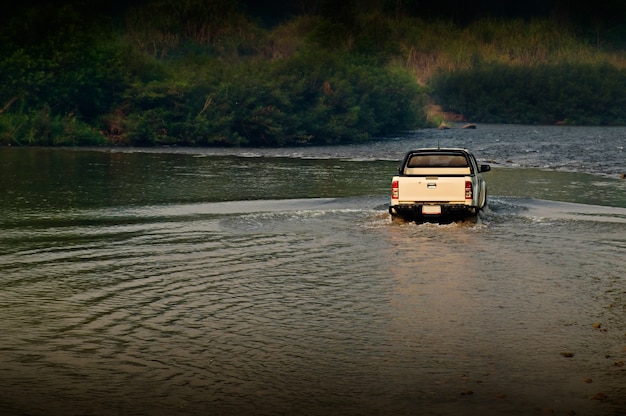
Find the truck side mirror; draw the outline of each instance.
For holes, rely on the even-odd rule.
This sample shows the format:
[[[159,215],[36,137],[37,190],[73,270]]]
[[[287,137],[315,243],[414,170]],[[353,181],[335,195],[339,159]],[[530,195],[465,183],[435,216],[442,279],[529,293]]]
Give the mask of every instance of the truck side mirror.
[[[484,164],[485,165],[480,165],[480,172],[487,172],[491,170],[491,169],[490,165]]]

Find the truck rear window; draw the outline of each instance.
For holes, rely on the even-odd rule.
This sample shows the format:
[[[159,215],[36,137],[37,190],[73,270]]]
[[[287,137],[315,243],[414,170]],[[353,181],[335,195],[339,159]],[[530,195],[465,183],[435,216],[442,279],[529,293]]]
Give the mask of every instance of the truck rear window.
[[[406,167],[411,168],[445,167],[454,167],[465,168],[469,167],[466,157],[463,155],[429,154],[414,154],[409,160]]]

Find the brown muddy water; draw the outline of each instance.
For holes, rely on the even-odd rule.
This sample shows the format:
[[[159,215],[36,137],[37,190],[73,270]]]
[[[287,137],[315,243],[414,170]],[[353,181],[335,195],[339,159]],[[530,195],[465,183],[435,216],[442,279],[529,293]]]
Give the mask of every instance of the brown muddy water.
[[[626,409],[626,182],[618,178],[624,170],[626,129],[506,126],[478,126],[477,130],[422,131],[365,145],[287,149],[0,149],[0,334],[0,415],[22,415],[625,415]],[[390,179],[405,149],[436,145],[467,147],[495,168],[486,175],[490,193],[489,207],[475,223],[431,224],[392,224],[386,212]]]

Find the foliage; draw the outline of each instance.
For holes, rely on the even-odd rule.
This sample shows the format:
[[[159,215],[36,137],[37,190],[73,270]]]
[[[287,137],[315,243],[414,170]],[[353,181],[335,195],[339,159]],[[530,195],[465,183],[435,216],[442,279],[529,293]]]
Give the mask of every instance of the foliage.
[[[0,102],[7,102],[16,96],[29,108],[41,108],[47,104],[56,114],[79,113],[87,119],[93,118],[110,108],[116,99],[116,91],[123,89],[126,74],[124,48],[102,28],[95,25],[87,25],[82,16],[82,10],[71,5],[59,7],[42,6],[41,10],[26,15],[13,21],[5,34],[14,31],[24,32],[25,36],[6,38],[4,53],[0,57],[0,77],[4,80],[0,87]]]
[[[190,145],[239,145],[272,146],[353,142],[367,139],[374,135],[382,135],[425,125],[421,110],[426,103],[426,97],[409,74],[401,69],[383,69],[354,61],[345,62],[340,55],[311,51],[277,62],[256,61],[234,66],[225,66],[217,61],[202,68],[210,68],[211,73],[194,80],[188,79],[169,80],[136,86],[137,90],[128,95],[128,101],[133,109],[125,124],[129,143],[137,145],[176,143]]]
[[[626,98],[623,93],[626,89],[626,71],[606,64],[564,64],[556,65],[542,65],[534,68],[509,66],[504,64],[481,66],[468,70],[443,72],[434,79],[433,85],[434,95],[438,101],[447,103],[447,109],[464,115],[471,120],[494,123],[550,124],[558,122],[570,124],[605,125],[626,125]]]
[[[86,20],[80,5],[67,4],[57,8],[47,4],[31,10],[10,22],[0,39],[3,43],[3,49],[0,55],[0,78],[4,79],[0,86],[0,134],[5,142],[54,145],[77,144],[102,144],[105,140],[98,130],[99,118],[116,104],[120,98],[120,92],[126,88],[132,75],[129,69],[134,64],[129,45],[121,42],[103,27]],[[25,36],[10,36],[11,32],[23,33]]]
[[[269,27],[245,11],[260,7],[249,0],[158,0],[134,3],[114,12],[108,2],[69,1],[11,7],[12,15],[0,17],[0,135],[0,144],[34,145],[182,145],[273,146],[356,142],[426,126],[426,104],[439,104],[446,111],[458,112],[475,121],[529,123],[626,124],[624,98],[626,58],[622,49],[621,22],[605,17],[581,28],[573,19],[556,20],[529,14],[517,19],[487,17],[458,24],[457,18],[438,20],[419,16],[424,2],[380,0],[334,2],[329,0],[300,2],[307,13],[298,15],[285,14],[283,20]]]
[[[104,145],[106,141],[103,135],[88,124],[78,119],[74,115],[70,114],[63,116],[53,114],[48,106],[44,106],[39,112],[26,113],[13,113],[0,117],[0,145],[9,145],[13,144],[22,145],[69,146],[88,145]]]
[[[213,54],[235,58],[240,54],[255,53],[260,46],[255,43],[260,37],[260,30],[237,6],[237,2],[230,0],[157,0],[130,8],[126,16],[127,29],[126,33],[131,41],[142,50],[151,55],[160,58],[175,57],[200,45],[204,47],[200,49]]]

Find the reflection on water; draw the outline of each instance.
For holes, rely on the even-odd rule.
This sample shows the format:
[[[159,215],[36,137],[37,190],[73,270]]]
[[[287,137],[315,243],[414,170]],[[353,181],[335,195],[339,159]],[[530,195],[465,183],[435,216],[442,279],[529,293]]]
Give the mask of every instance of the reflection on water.
[[[392,224],[386,212],[389,180],[397,163],[389,160],[334,158],[195,156],[186,152],[125,153],[0,149],[0,285],[0,332],[0,410],[9,415],[86,414],[90,415],[257,414],[529,415],[538,414],[620,415],[626,405],[624,316],[626,301],[623,278],[626,267],[626,210],[624,182],[610,176],[519,168],[495,168],[489,175],[491,205],[475,224]]]

